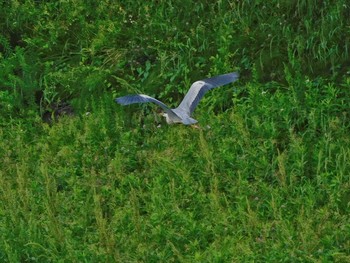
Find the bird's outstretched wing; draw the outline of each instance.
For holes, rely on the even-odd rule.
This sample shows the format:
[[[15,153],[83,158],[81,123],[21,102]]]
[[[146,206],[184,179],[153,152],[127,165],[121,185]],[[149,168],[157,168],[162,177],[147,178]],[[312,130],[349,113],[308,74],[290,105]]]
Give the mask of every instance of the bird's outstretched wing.
[[[129,95],[121,97],[115,99],[116,102],[122,105],[127,105],[137,103],[145,103],[152,102],[164,109],[162,110],[169,111],[170,109],[170,108],[162,102],[154,98],[147,95],[142,94],[138,94],[136,95]]]
[[[193,112],[196,107],[201,99],[208,90],[221,86],[225,85],[238,80],[239,76],[237,72],[230,73],[221,75],[209,78],[194,82],[178,107],[178,109],[185,110],[189,115]]]
[[[129,95],[121,97],[115,99],[116,102],[122,105],[127,105],[137,103],[145,103],[152,102],[156,104],[162,108],[168,115],[172,120],[177,120],[181,121],[181,117],[178,116],[175,112],[162,102],[154,98],[147,95],[142,94],[138,94],[136,95]]]

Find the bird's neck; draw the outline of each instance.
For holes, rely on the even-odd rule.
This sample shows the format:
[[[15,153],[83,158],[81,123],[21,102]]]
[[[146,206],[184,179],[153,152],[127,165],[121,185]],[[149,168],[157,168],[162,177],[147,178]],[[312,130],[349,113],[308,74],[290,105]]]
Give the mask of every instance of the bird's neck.
[[[163,116],[166,118],[166,122],[169,124],[173,123],[171,119],[170,119],[168,114],[166,113],[165,112]]]

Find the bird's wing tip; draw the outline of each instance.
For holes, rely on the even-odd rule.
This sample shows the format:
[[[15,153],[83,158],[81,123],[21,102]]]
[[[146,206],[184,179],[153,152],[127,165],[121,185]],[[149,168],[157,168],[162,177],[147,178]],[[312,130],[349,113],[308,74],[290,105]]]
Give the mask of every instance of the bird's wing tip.
[[[127,105],[128,104],[126,100],[125,99],[126,95],[125,97],[119,97],[114,100],[115,102],[121,105]]]
[[[239,72],[235,71],[237,72],[235,72],[229,73],[236,78],[239,78],[240,76]]]

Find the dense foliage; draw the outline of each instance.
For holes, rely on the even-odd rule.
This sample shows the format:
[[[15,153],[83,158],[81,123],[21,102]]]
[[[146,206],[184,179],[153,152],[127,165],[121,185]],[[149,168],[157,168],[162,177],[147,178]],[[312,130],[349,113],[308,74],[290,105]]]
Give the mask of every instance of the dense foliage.
[[[350,138],[349,134],[350,112],[350,5],[346,0],[248,1],[153,1],[11,0],[0,3],[0,261],[5,262],[208,262],[255,261],[350,262]],[[241,80],[235,84],[211,91],[194,113],[202,128],[196,130],[186,126],[168,126],[157,116],[155,107],[148,105],[123,108],[112,101],[116,96],[140,92],[162,99],[170,105],[176,105],[193,81],[209,76],[235,71],[241,72]]]

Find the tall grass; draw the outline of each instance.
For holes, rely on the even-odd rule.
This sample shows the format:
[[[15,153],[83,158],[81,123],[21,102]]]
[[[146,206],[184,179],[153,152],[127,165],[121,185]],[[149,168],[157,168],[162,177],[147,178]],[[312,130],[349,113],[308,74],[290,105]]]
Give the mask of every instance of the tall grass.
[[[108,96],[91,106],[95,111],[85,116],[62,119],[52,127],[34,121],[31,130],[19,123],[1,131],[1,158],[3,162],[1,173],[1,259],[9,262],[26,261],[171,261],[289,261],[347,261],[349,253],[349,168],[348,160],[350,153],[347,120],[335,104],[315,106],[312,100],[307,101],[310,111],[305,113],[307,125],[301,132],[293,121],[294,105],[285,103],[293,100],[293,94],[282,90],[272,94],[262,92],[267,86],[247,85],[251,96],[236,102],[235,108],[208,119],[200,117],[208,114],[205,109],[199,107],[198,116],[202,125],[211,125],[210,129],[192,129],[182,126],[158,126],[151,120],[142,128],[135,122],[126,126],[122,112],[113,104],[112,97]],[[322,89],[312,90],[314,98]]]
[[[346,262],[350,260],[350,205],[349,87],[348,42],[349,7],[347,1],[277,1],[218,1],[204,4],[191,1],[122,2],[104,1],[99,3],[76,0],[43,2],[27,0],[4,2],[0,4],[0,225],[0,262],[258,262],[293,261],[300,262]],[[210,92],[195,111],[195,118],[199,120],[200,129],[177,125],[167,126],[152,106],[120,107],[112,101],[117,95],[141,92],[161,98],[170,105],[177,104],[192,82],[207,76],[233,71],[238,69],[242,75],[240,82]],[[50,124],[45,124],[39,115],[62,101],[71,103],[75,116],[64,116]]]

